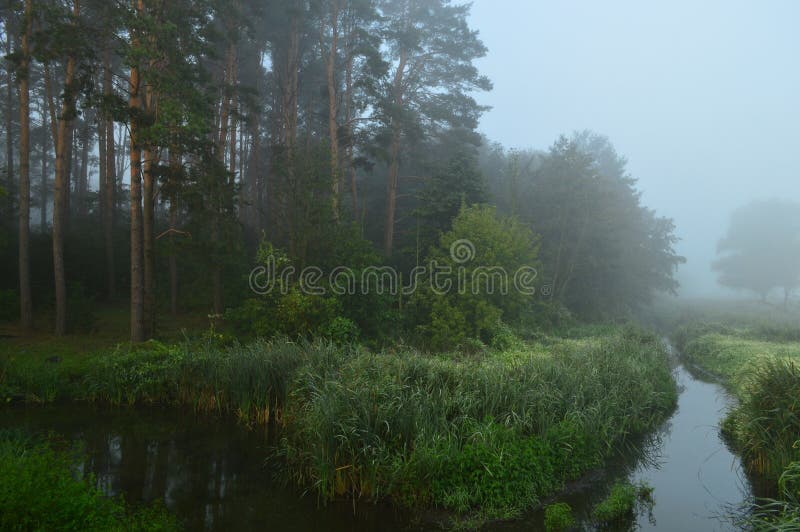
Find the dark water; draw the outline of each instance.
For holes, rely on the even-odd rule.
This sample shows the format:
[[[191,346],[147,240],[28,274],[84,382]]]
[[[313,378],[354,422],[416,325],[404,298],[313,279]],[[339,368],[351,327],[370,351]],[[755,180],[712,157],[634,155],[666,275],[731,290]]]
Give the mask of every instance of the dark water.
[[[0,410],[0,427],[24,427],[35,432],[52,432],[55,437],[83,442],[87,459],[81,466],[94,473],[100,486],[109,494],[121,494],[133,504],[160,499],[192,530],[299,530],[355,531],[438,530],[436,524],[400,513],[389,506],[338,504],[319,507],[314,496],[307,496],[276,481],[264,458],[270,452],[265,434],[246,430],[232,422],[218,419],[201,419],[189,413],[158,409],[96,409],[86,406],[67,405],[52,407],[23,407]],[[661,530],[670,532],[732,530],[728,516],[750,498],[750,487],[737,460],[719,438],[717,426],[729,401],[721,386],[696,379],[681,366],[676,369],[676,377],[682,388],[677,411],[644,448],[621,457],[583,483],[571,487],[571,494],[558,498],[573,505],[585,531],[593,529],[588,516],[592,506],[603,499],[611,482],[622,479],[644,480],[654,488],[655,506],[621,529]],[[488,524],[488,530],[542,530],[543,512],[535,511],[518,521]]]

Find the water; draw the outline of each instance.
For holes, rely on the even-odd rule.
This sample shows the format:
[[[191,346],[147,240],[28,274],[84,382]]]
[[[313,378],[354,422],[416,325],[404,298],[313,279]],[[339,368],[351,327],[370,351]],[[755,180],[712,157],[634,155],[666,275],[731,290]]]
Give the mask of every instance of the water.
[[[676,371],[676,378],[682,390],[676,412],[661,430],[662,443],[656,465],[638,465],[631,478],[636,481],[643,480],[654,488],[655,504],[652,514],[652,523],[641,514],[638,520],[639,529],[673,531],[719,531],[732,529],[731,518],[751,496],[751,489],[737,456],[730,452],[720,437],[718,426],[732,400],[719,385],[702,381],[691,374],[681,365]]]
[[[0,410],[0,427],[23,427],[36,432],[52,432],[54,437],[84,442],[86,461],[80,466],[94,473],[100,486],[110,495],[122,494],[132,505],[160,499],[192,530],[246,530],[250,529],[355,531],[438,530],[438,525],[426,517],[412,521],[405,514],[387,506],[357,505],[338,503],[319,508],[314,497],[305,495],[278,482],[264,457],[271,453],[264,433],[246,430],[231,421],[201,418],[187,413],[164,409],[98,409],[82,405],[19,407]],[[641,453],[629,453],[569,489],[570,493],[559,498],[573,506],[585,530],[593,529],[589,517],[592,506],[604,498],[611,482],[622,479],[646,482],[654,488],[655,507],[636,516],[636,522],[622,528],[678,532],[732,530],[728,516],[750,498],[751,490],[736,456],[730,453],[718,435],[718,425],[730,400],[721,386],[698,379],[681,366],[676,368],[676,377],[682,389],[677,409]],[[517,521],[488,524],[487,530],[542,530],[543,514],[537,510]]]

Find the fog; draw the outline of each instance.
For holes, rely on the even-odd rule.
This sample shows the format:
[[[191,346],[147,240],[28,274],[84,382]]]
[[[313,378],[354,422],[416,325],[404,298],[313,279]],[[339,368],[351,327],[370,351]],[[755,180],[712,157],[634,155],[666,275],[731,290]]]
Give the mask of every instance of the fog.
[[[798,67],[800,3],[789,0],[761,2],[679,0],[659,3],[635,1],[590,2],[586,1],[475,0],[470,21],[490,51],[477,65],[494,83],[494,91],[478,95],[480,103],[493,107],[481,121],[482,132],[507,146],[546,148],[561,134],[588,128],[609,136],[619,152],[629,159],[629,172],[638,179],[644,202],[662,215],[674,218],[681,241],[678,250],[689,260],[679,273],[683,295],[702,296],[731,293],[719,287],[710,266],[733,210],[753,199],[780,198],[800,201],[800,99],[800,71]]]

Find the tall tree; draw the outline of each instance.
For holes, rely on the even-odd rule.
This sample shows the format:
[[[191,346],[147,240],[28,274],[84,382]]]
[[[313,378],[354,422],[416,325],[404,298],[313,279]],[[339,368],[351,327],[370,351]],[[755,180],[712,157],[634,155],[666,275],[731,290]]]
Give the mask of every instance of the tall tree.
[[[399,178],[403,142],[433,135],[440,131],[442,126],[475,128],[482,109],[468,93],[477,90],[488,90],[492,87],[488,78],[480,75],[473,62],[484,55],[486,50],[477,33],[468,26],[469,5],[454,5],[448,0],[386,0],[382,11],[389,21],[386,30],[388,47],[393,65],[392,73],[384,84],[380,109],[380,118],[386,129],[388,171],[386,187],[384,251],[388,257],[393,253]]]
[[[9,61],[6,66],[6,94],[5,100],[6,160],[5,178],[6,206],[6,211],[4,214],[9,222],[13,222],[14,208],[13,210],[14,166],[14,142],[13,119],[13,102],[14,98],[13,89],[14,84],[12,67]],[[13,49],[12,43],[15,32],[13,24],[13,12],[5,21],[4,28],[6,33],[5,46],[6,57],[11,57]]]
[[[730,288],[748,290],[758,294],[764,301],[775,288],[782,288],[785,306],[792,293],[800,284],[800,205],[784,200],[754,201],[738,209],[733,213],[727,233],[718,245],[719,259],[712,265],[719,275],[719,283]]]
[[[130,145],[130,230],[131,249],[130,268],[131,278],[130,289],[131,341],[135,343],[145,341],[144,303],[143,240],[142,188],[142,151],[140,141],[140,134],[142,109],[140,68],[139,61],[132,61],[130,66],[129,87],[129,97],[130,119],[129,127]],[[143,0],[131,0],[133,11],[139,22],[143,22],[145,16]],[[141,44],[140,28],[133,28],[131,35],[132,52],[135,54]]]
[[[20,100],[20,143],[19,202],[19,283],[20,305],[20,322],[23,329],[30,330],[33,325],[33,317],[30,274],[29,240],[30,226],[30,104],[29,71],[31,55],[30,44],[33,23],[32,0],[25,0],[22,24],[21,53],[18,68],[18,72]]]
[[[72,125],[76,110],[76,101],[77,93],[76,74],[80,50],[74,41],[60,43],[65,46],[66,61],[61,109],[57,122],[56,143],[56,153],[52,239],[53,243],[53,260],[56,308],[55,317],[55,335],[65,335],[67,327],[67,301],[66,278],[64,259],[64,239],[68,205],[67,200],[69,181],[69,159]],[[60,34],[60,39],[75,39],[80,33],[78,26],[80,15],[80,0],[73,0],[71,16],[65,25],[57,28]],[[51,103],[51,113],[54,107]]]

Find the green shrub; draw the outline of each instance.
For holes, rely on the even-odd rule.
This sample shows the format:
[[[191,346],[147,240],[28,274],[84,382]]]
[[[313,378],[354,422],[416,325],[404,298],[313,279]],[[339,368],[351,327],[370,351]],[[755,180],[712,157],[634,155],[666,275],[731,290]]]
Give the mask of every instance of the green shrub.
[[[634,518],[639,504],[653,505],[652,488],[644,484],[634,485],[627,482],[618,482],[613,485],[607,498],[595,506],[592,512],[592,516],[600,525],[607,525],[624,522]]]
[[[545,529],[549,532],[562,532],[575,526],[576,522],[571,507],[566,503],[558,503],[549,505],[545,509]]]
[[[346,245],[334,255],[340,259],[329,257],[330,267],[324,264],[323,276],[316,285],[323,290],[321,294],[312,294],[300,284],[297,267],[286,253],[265,241],[261,245],[258,252],[257,264],[271,271],[256,281],[265,285],[261,287],[266,293],[245,299],[239,307],[228,309],[224,316],[226,321],[240,337],[256,337],[269,339],[279,336],[309,339],[315,336],[321,336],[342,343],[354,342],[359,338],[362,327],[374,338],[382,338],[392,323],[391,304],[384,295],[371,292],[363,295],[360,285],[361,271],[378,260],[375,254],[364,248],[364,242]],[[327,272],[339,266],[347,266],[355,276],[356,285],[342,295],[330,285]],[[283,276],[281,272],[289,272],[293,267],[295,274]]]
[[[339,345],[349,344],[357,342],[359,338],[359,327],[351,320],[342,316],[338,316],[319,327],[317,331],[318,335],[322,337],[330,340]]]
[[[533,305],[534,296],[521,292],[514,284],[514,276],[521,267],[538,268],[538,237],[515,219],[498,217],[493,208],[484,206],[463,207],[453,222],[451,230],[441,236],[439,245],[431,250],[425,262],[429,272],[449,267],[451,287],[437,292],[427,283],[417,289],[407,311],[412,324],[421,337],[423,344],[435,350],[454,349],[470,338],[479,340],[487,344],[491,343],[500,319],[512,324],[519,319],[524,311]]]

